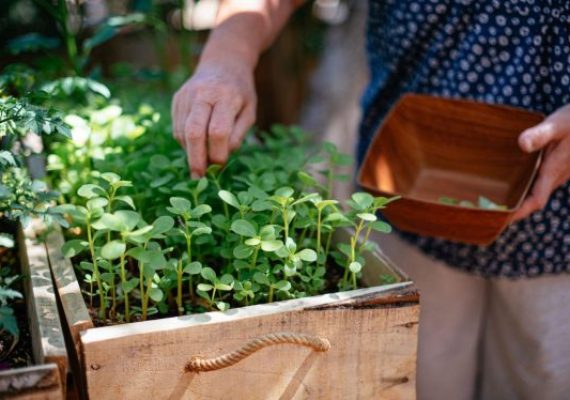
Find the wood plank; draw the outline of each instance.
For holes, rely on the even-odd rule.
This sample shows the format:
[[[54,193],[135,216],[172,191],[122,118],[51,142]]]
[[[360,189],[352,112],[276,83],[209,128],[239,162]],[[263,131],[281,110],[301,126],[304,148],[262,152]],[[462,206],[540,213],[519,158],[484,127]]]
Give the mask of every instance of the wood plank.
[[[61,251],[64,241],[60,226],[54,226],[47,236],[45,241],[49,262],[66,320],[69,331],[79,355],[79,336],[80,332],[94,326],[82,296],[80,287],[70,260],[64,257]]]
[[[20,261],[22,273],[26,278],[24,287],[27,305],[29,325],[32,341],[34,360],[38,365],[42,364],[53,363],[58,366],[63,390],[65,394],[65,386],[68,369],[68,359],[62,327],[57,307],[57,302],[47,256],[45,245],[38,237],[46,227],[40,220],[34,220],[31,225],[24,230],[19,225],[17,234],[18,238]]]
[[[64,399],[60,381],[61,382],[58,365],[52,363],[48,364],[10,370],[0,372],[0,398],[14,400],[59,400]]]
[[[207,320],[184,328],[168,329],[169,320],[162,320],[164,330],[144,333],[140,331],[114,338],[98,336],[99,329],[88,330],[83,337],[83,349],[90,399],[137,399],[142,398],[165,399],[326,399],[414,399],[416,348],[419,308],[418,304],[404,307],[344,307],[321,310],[296,310],[252,317],[212,322]],[[269,347],[261,350],[235,365],[218,371],[194,373],[184,371],[186,364],[194,355],[215,356],[235,350],[254,337],[275,332],[294,332],[328,338],[332,348],[326,353],[316,353],[307,348],[288,344]]]

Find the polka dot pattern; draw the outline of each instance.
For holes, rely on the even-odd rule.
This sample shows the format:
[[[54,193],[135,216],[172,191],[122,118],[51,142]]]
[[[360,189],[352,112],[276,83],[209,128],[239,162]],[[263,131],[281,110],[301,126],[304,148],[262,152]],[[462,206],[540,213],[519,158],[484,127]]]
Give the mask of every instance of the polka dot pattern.
[[[454,98],[464,98],[488,103],[510,105],[549,114],[570,102],[570,1],[564,0],[370,0],[367,33],[367,44],[371,81],[362,99],[364,115],[361,125],[357,159],[361,162],[372,136],[389,109],[402,94],[408,92],[423,93]],[[435,238],[430,238],[401,233],[403,237],[419,246],[423,251],[453,266],[484,276],[536,276],[547,273],[570,272],[570,183],[556,190],[545,209],[516,224],[511,225],[495,243],[487,247],[459,244]]]

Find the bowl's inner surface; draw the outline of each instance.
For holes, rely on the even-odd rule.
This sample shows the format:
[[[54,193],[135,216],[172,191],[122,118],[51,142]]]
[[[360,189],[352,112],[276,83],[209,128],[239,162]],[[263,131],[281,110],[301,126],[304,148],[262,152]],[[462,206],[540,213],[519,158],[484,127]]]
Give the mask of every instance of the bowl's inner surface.
[[[420,200],[437,202],[442,196],[477,203],[479,196],[484,196],[498,204],[505,205],[511,209],[516,208],[526,191],[536,165],[537,154],[524,154],[518,147],[517,138],[523,130],[538,123],[543,118],[539,115],[514,109],[497,108],[482,104],[411,95],[404,98],[385,122],[380,135],[373,143],[362,171],[361,182],[385,192],[396,193]]]

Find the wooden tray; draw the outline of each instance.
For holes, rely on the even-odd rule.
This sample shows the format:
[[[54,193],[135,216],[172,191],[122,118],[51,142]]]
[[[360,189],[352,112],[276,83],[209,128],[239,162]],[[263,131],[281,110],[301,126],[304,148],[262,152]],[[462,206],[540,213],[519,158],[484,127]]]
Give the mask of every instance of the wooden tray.
[[[408,93],[395,105],[374,137],[358,175],[359,186],[376,195],[392,196],[399,195],[403,198],[391,204],[384,212],[387,219],[399,229],[427,236],[434,236],[461,242],[484,245],[493,242],[506,227],[528,192],[538,170],[541,158],[541,153],[525,154],[518,148],[518,136],[524,130],[541,122],[544,115],[510,107],[484,104],[465,100],[449,99]],[[476,204],[479,196],[483,196],[498,204],[507,206],[507,210],[491,210],[443,204],[439,202],[440,196],[470,201]]]

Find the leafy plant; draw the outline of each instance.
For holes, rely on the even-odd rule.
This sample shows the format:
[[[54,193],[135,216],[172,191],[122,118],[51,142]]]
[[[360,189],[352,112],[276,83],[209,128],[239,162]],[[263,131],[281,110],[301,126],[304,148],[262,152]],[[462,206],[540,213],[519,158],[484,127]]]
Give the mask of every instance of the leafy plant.
[[[116,165],[124,177],[108,172],[90,171],[85,175],[91,182],[80,185],[75,194],[67,192],[66,196],[75,204],[62,207],[71,217],[82,237],[71,239],[64,247],[64,255],[75,258],[75,264],[87,266],[89,293],[97,292],[99,319],[123,320],[146,319],[152,313],[171,314],[216,309],[225,310],[230,307],[313,295],[324,291],[327,281],[327,272],[337,267],[340,272],[339,289],[355,288],[364,263],[362,253],[371,248],[364,244],[372,230],[389,232],[389,225],[377,219],[376,213],[393,199],[375,198],[365,193],[355,193],[345,209],[338,201],[326,198],[328,188],[310,175],[311,163],[318,159],[312,147],[289,139],[300,134],[280,127],[262,143],[251,141],[232,157],[226,167],[214,166],[209,169],[206,178],[189,180],[183,153],[175,146],[167,147],[168,151],[158,156],[156,149],[165,146],[155,135],[150,145],[148,134],[135,138],[131,152],[116,154],[111,152],[94,164],[107,167]],[[353,227],[350,243],[333,245],[332,238],[336,229]],[[100,267],[102,263],[108,266],[103,274]],[[325,156],[333,151],[328,144]],[[52,179],[57,183],[61,176]]]

